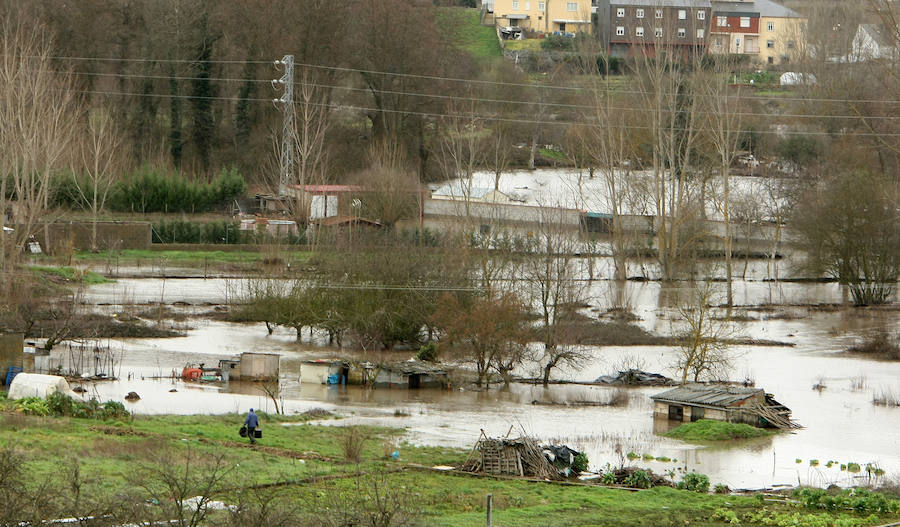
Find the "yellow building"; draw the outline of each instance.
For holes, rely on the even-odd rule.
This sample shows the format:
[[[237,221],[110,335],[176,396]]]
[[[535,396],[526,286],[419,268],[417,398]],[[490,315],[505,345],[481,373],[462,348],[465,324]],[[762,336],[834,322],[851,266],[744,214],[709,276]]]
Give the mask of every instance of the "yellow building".
[[[760,46],[759,61],[764,64],[781,64],[795,62],[805,50],[805,35],[807,19],[791,11],[795,16],[762,16],[760,20]]]
[[[493,0],[493,12],[495,24],[501,26],[517,26],[526,31],[541,33],[565,32],[567,33],[590,32],[592,27],[591,16],[591,0]]]

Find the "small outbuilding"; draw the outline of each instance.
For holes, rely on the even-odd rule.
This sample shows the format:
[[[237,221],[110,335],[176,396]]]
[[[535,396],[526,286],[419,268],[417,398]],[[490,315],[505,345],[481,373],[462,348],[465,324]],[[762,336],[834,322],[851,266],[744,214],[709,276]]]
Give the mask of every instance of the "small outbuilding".
[[[407,388],[412,389],[432,387],[446,387],[448,383],[448,375],[446,371],[429,362],[414,360],[383,364],[380,369],[370,363],[364,363],[360,366],[365,370],[365,378],[370,378],[374,375],[374,386],[385,386]]]
[[[10,385],[8,393],[8,398],[14,400],[29,397],[36,397],[45,398],[55,392],[59,392],[72,397],[77,397],[77,394],[71,390],[69,385],[65,378],[60,376],[26,373],[20,373],[15,376]]]
[[[244,352],[237,358],[219,360],[219,368],[222,381],[238,381],[242,380],[257,381],[275,380],[279,379],[280,361],[280,355],[272,353]]]
[[[349,364],[343,361],[327,359],[317,359],[317,360],[302,361],[300,368],[300,377],[301,383],[322,384],[327,384],[334,385],[347,383],[349,375]]]
[[[687,384],[652,396],[655,416],[681,422],[690,422],[706,419],[748,424],[759,427],[786,428],[798,428],[790,419],[791,411],[760,388],[748,387],[723,384]]]

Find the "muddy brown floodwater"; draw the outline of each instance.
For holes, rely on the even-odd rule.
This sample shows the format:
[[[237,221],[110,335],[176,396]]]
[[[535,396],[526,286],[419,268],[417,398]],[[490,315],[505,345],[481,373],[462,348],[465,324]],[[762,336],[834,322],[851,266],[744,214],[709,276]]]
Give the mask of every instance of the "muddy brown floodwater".
[[[735,281],[736,304],[776,304],[776,308],[741,310],[752,319],[740,324],[742,337],[776,341],[791,345],[762,347],[738,346],[733,378],[750,378],[790,408],[803,429],[766,438],[711,446],[698,446],[659,436],[670,424],[653,420],[650,396],[662,388],[629,388],[627,405],[616,407],[586,407],[531,405],[533,400],[604,400],[613,388],[571,385],[536,386],[516,384],[505,390],[374,389],[300,384],[299,361],[328,355],[335,351],[309,342],[296,342],[294,332],[280,329],[268,336],[264,326],[189,319],[186,337],[158,339],[125,339],[110,342],[121,360],[119,381],[95,383],[87,393],[103,399],[124,400],[124,394],[135,390],[142,399],[125,405],[138,414],[244,412],[251,407],[272,411],[272,405],[251,383],[197,384],[149,377],[168,376],[190,362],[211,364],[244,351],[270,351],[281,354],[281,385],[285,408],[290,414],[319,406],[348,417],[322,423],[337,426],[355,423],[405,427],[412,443],[470,448],[482,429],[490,436],[505,435],[511,427],[546,440],[561,441],[587,452],[593,469],[623,462],[616,450],[672,459],[668,462],[636,460],[630,462],[660,472],[694,470],[733,488],[757,488],[781,485],[849,485],[865,481],[865,471],[855,474],[839,470],[842,463],[874,464],[885,471],[883,478],[900,479],[900,409],[872,405],[874,394],[889,390],[900,397],[900,363],[877,362],[844,355],[839,352],[871,329],[900,330],[899,311],[840,309],[823,310],[801,306],[839,303],[844,295],[837,284],[779,283],[765,282],[766,264],[751,261],[750,281]],[[85,300],[106,310],[119,310],[122,303],[165,302],[178,309],[201,311],[232,298],[241,281],[220,279],[125,279],[89,288]],[[614,303],[628,305],[641,319],[638,324],[657,333],[670,332],[678,299],[694,287],[687,283],[664,288],[659,282],[628,282],[623,290],[608,281],[596,281],[592,287],[593,305],[601,311]],[[641,360],[646,370],[672,375],[673,349],[664,346],[590,347],[593,360],[579,371],[561,371],[557,376],[571,380],[590,380],[610,372],[627,360]],[[812,390],[819,381],[827,388]]]

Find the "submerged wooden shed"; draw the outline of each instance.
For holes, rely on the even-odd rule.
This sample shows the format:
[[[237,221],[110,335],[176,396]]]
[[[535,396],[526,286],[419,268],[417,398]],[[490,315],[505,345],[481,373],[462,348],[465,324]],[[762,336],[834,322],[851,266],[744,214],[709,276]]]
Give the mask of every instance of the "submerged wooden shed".
[[[707,419],[749,424],[756,427],[798,428],[790,419],[791,411],[760,388],[748,387],[723,384],[688,384],[651,396],[654,403],[654,416],[682,422],[692,422],[701,419]]]

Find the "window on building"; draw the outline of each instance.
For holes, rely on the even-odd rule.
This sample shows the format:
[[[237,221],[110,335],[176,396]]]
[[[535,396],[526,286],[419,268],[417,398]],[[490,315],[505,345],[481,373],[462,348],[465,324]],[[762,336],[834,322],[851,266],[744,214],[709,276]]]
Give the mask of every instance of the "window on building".
[[[723,16],[718,16],[717,18],[716,16],[717,22],[717,26],[720,27],[726,27],[727,25],[727,17]]]
[[[686,10],[679,10],[678,13],[678,18],[682,20],[685,20],[687,15]]]
[[[768,40],[767,39],[766,44],[767,49],[774,49],[775,45],[774,41],[772,40]]]
[[[542,12],[546,10],[546,3],[544,2],[538,2],[538,10]]]
[[[635,28],[635,36],[638,37],[643,37],[644,35],[644,28],[641,26],[639,26]]]
[[[616,16],[620,18],[625,16],[625,9],[623,8],[617,8],[616,12]]]
[[[767,30],[771,32],[772,31],[774,31],[774,23],[773,21],[769,21],[767,24]]]
[[[519,0],[512,0],[512,9],[519,9],[520,5],[519,4]]]
[[[767,63],[770,64],[774,64],[774,57],[770,56],[768,57],[767,58]]]
[[[793,49],[795,46],[795,41],[793,40],[789,40],[787,43],[787,48],[789,49]]]
[[[619,36],[624,36],[625,34],[625,30],[624,26],[617,26],[616,29],[616,35]]]
[[[697,13],[697,19],[700,20],[705,20],[706,16],[706,12],[702,10],[699,10]]]
[[[641,19],[645,18],[644,17],[644,9],[640,8],[636,9],[636,18]]]
[[[677,33],[678,38],[685,38],[686,34],[686,29],[684,28],[678,28]]]
[[[703,39],[705,36],[705,30],[701,28],[699,29],[697,29],[696,32],[697,39]]]
[[[750,17],[740,17],[740,27],[743,28],[749,28],[750,26]]]
[[[567,2],[566,7],[567,5],[567,11],[572,12],[576,12],[578,9],[578,3],[576,2]]]
[[[525,3],[525,8],[523,8],[527,11],[530,10],[530,3],[531,2],[527,1]]]
[[[660,38],[662,38],[664,35],[663,28],[655,28],[655,37]]]
[[[655,18],[658,19],[662,19],[663,17],[663,10],[661,9],[656,9],[655,12]]]

